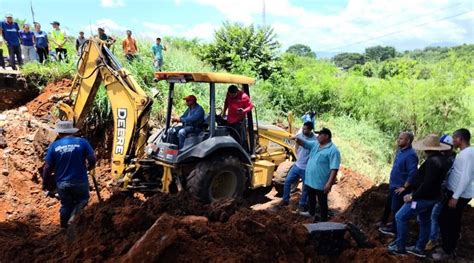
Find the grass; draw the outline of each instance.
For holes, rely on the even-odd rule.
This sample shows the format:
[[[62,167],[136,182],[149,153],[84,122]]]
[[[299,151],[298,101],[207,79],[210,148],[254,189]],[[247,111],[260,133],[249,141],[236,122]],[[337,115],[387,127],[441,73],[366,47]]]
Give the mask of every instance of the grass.
[[[366,121],[358,121],[346,116],[339,117],[323,116],[323,120],[318,124],[318,128],[327,127],[333,132],[333,140],[341,152],[342,164],[357,172],[368,176],[373,179],[376,183],[388,182],[391,164],[395,150],[394,138],[390,138],[378,129],[372,124]]]

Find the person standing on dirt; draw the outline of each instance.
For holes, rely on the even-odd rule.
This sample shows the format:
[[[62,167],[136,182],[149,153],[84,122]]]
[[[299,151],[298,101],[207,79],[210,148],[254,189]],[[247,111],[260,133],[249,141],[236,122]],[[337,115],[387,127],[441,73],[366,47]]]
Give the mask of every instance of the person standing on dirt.
[[[412,144],[414,137],[411,132],[401,132],[397,140],[398,148],[393,165],[390,175],[389,188],[390,189],[389,196],[391,199],[391,212],[395,215],[404,203],[403,196],[409,193],[409,187],[411,184],[412,179],[417,170],[418,162],[418,158],[415,151],[412,147]],[[394,236],[397,234],[397,225],[396,225],[395,216],[393,219],[392,225],[387,227],[380,227],[379,231],[384,234]]]
[[[63,60],[67,61],[67,50],[65,46],[67,39],[66,33],[62,30],[60,28],[60,24],[57,20],[51,23],[53,30],[51,33],[52,38],[51,39],[51,45],[54,50],[55,50],[56,54],[56,58],[59,62]]]
[[[431,224],[430,235],[429,240],[425,248],[425,251],[433,251],[438,244],[439,234],[440,229],[439,226],[439,216],[442,210],[443,206],[443,200],[439,200],[434,206],[431,213]],[[440,139],[440,143],[444,144],[450,147],[450,149],[445,151],[441,152],[446,158],[447,164],[446,162],[447,168],[449,172],[452,168],[456,155],[454,151],[453,140],[452,136],[445,134]],[[446,186],[446,177],[442,184],[442,189],[444,193]]]
[[[154,57],[154,67],[156,71],[161,71],[161,69],[163,65],[163,51],[165,51],[167,50],[165,46],[162,44],[161,43],[161,38],[157,37],[159,38],[156,38],[156,44],[152,46],[152,50]]]
[[[249,96],[244,92],[239,90],[236,85],[229,85],[228,90],[224,104],[223,111],[224,116],[227,114],[227,122],[228,126],[232,127],[239,135],[240,143],[242,143],[242,123],[247,113],[253,109],[253,105]]]
[[[420,151],[424,151],[427,158],[424,163],[420,166],[410,182],[411,194],[407,194],[403,196],[404,203],[395,216],[397,227],[397,233],[395,241],[391,242],[388,247],[388,251],[393,254],[398,255],[409,253],[421,258],[426,257],[425,250],[426,245],[429,239],[431,224],[431,215],[434,205],[442,198],[441,185],[448,171],[447,158],[440,153],[450,149],[449,145],[441,144],[438,136],[434,134],[430,134],[423,139],[414,143],[413,148]],[[406,243],[408,238],[408,220],[418,218],[419,230],[419,234],[417,242],[414,246],[406,247]]]
[[[455,258],[455,252],[460,234],[461,230],[461,221],[464,210],[474,196],[474,147],[470,146],[471,135],[469,130],[463,128],[454,132],[453,137],[453,144],[455,148],[459,148],[460,152],[456,157],[452,168],[448,176],[446,184],[445,197],[445,201],[439,219],[442,241],[442,250],[438,253],[433,254],[433,259],[438,260],[447,260]]]
[[[34,33],[30,30],[30,26],[29,24],[25,24],[23,25],[23,29],[24,30],[20,31],[20,36],[22,53],[24,57],[24,62],[27,63],[32,61],[37,60],[35,46],[35,38]]]
[[[316,132],[318,135],[317,141],[312,141],[299,137],[296,138],[297,144],[310,151],[305,173],[305,179],[304,184],[308,194],[308,210],[310,215],[315,217],[315,222],[320,221],[324,222],[328,220],[328,195],[335,181],[337,173],[339,169],[341,160],[340,152],[336,146],[332,141],[332,134],[330,130],[326,128],[322,128],[320,131]],[[319,221],[315,215],[316,197],[317,197],[320,209],[321,216]]]
[[[194,95],[190,95],[183,98],[186,102],[188,108],[181,117],[173,117],[172,122],[176,123],[180,122],[184,125],[178,130],[178,136],[179,142],[178,149],[182,149],[187,135],[192,133],[197,134],[201,132],[205,113],[203,108],[197,103],[197,99]]]
[[[307,207],[307,190],[304,186],[306,168],[309,157],[310,150],[303,147],[297,147],[297,160],[293,166],[291,167],[285,180],[283,191],[283,199],[281,203],[282,206],[287,206],[290,200],[291,186],[295,183],[301,178],[303,182],[303,187],[299,202],[298,211],[305,212]],[[313,123],[310,121],[306,121],[303,125],[301,133],[297,134],[294,138],[295,139],[298,137],[306,141],[315,141],[316,137],[313,131]]]
[[[49,43],[47,33],[41,30],[41,26],[39,23],[35,23],[35,33],[34,31],[35,38],[35,44],[36,50],[38,57],[40,63],[43,64],[46,60],[47,62],[49,50],[48,49]]]
[[[130,30],[128,30],[126,31],[127,37],[123,40],[122,45],[123,51],[127,60],[129,61],[133,61],[137,56],[138,52],[138,47],[136,41],[132,36],[132,31]]]
[[[75,44],[76,52],[79,58],[81,55],[81,50],[82,46],[86,41],[87,40],[84,35],[84,32],[80,30],[78,38],[76,38]]]
[[[54,170],[54,174],[57,190],[61,201],[60,216],[60,223],[62,228],[67,228],[68,224],[81,209],[86,206],[89,199],[89,186],[87,174],[87,170],[95,169],[96,159],[93,149],[87,140],[73,135],[79,130],[73,127],[73,121],[59,121],[56,125],[56,131],[59,135],[59,139],[50,144],[45,159],[45,164],[43,172],[43,189],[48,187],[47,182],[49,182]]]
[[[16,64],[17,60],[19,66],[23,66],[23,61],[21,52],[20,41],[20,29],[17,23],[13,21],[13,16],[7,13],[5,21],[0,24],[0,32],[3,38],[7,44],[9,55],[9,63],[13,70],[17,70]],[[17,58],[15,62],[15,57]]]

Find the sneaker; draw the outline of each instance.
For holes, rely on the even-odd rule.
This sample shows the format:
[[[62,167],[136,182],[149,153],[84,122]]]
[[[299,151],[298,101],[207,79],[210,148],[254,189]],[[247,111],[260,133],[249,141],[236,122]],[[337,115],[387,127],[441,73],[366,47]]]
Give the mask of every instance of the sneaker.
[[[427,255],[423,251],[419,249],[415,246],[411,246],[406,248],[406,252],[416,256],[417,257],[421,258],[425,258],[426,256]]]
[[[300,205],[297,207],[295,212],[297,213],[304,212],[308,212],[308,210],[306,206],[304,205]]]
[[[289,205],[289,201],[282,200],[278,205],[278,206],[283,207],[285,207]]]
[[[297,213],[299,214],[299,215],[307,217],[311,217],[310,213],[306,211],[301,211]]]
[[[455,260],[455,254],[448,254],[443,251],[442,251],[440,252],[439,252],[432,254],[432,259],[435,261],[447,261],[451,259]]]
[[[392,242],[388,245],[387,250],[388,252],[395,255],[406,255],[407,252],[403,249],[399,249],[399,248],[395,242]]]
[[[433,251],[438,245],[436,241],[430,240],[429,240],[425,247],[425,251]]]
[[[387,227],[381,227],[377,230],[383,234],[391,236],[395,236],[396,234],[393,229],[394,228],[389,227],[391,228]]]

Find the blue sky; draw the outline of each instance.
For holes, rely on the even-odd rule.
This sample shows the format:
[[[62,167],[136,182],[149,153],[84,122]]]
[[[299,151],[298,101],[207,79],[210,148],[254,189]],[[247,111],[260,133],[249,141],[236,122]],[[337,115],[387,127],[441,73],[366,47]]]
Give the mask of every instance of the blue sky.
[[[474,0],[325,0],[147,0],[93,0],[71,1],[49,0],[32,0],[36,19],[46,30],[50,29],[49,22],[57,19],[69,34],[76,34],[80,30],[85,30],[86,34],[90,34],[90,26],[95,31],[98,25],[105,27],[107,31],[120,36],[127,29],[131,29],[137,37],[151,39],[157,36],[181,36],[191,38],[196,37],[209,42],[214,31],[226,20],[249,24],[263,24],[263,5],[265,1],[265,23],[274,28],[284,48],[296,43],[308,44],[315,51],[335,52],[350,51],[362,51],[366,46],[381,45],[391,45],[400,50],[420,48],[433,44],[444,43],[456,44],[474,43]],[[0,14],[11,13],[16,17],[31,20],[30,0],[0,0]]]

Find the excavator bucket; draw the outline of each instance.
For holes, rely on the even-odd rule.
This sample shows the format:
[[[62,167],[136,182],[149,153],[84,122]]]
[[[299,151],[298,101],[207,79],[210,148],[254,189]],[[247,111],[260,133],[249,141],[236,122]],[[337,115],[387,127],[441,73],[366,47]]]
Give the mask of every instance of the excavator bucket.
[[[15,108],[22,105],[38,96],[40,90],[36,87],[32,87],[28,86],[25,78],[17,71],[7,70],[0,72],[0,111]]]

